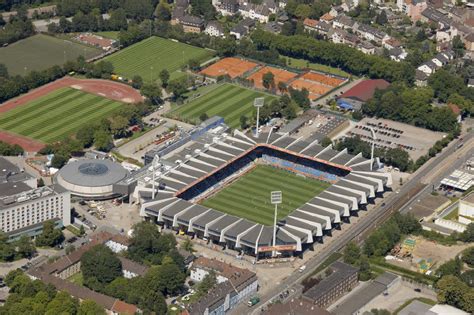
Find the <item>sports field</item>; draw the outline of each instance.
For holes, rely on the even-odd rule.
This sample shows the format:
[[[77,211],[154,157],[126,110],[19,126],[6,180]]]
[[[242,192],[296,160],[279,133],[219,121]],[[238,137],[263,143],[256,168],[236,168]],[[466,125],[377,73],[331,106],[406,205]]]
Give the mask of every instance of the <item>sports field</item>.
[[[278,207],[278,220],[282,219],[297,208],[302,205],[327,188],[330,184],[313,179],[303,177],[287,171],[270,166],[260,165],[255,168],[213,196],[203,201],[202,205],[239,217],[248,219],[248,220],[266,225],[273,225],[274,207],[270,202],[270,191],[282,191],[283,202]]]
[[[48,35],[39,34],[16,42],[6,47],[0,48],[0,62],[6,65],[10,74],[15,75],[19,74],[23,75],[33,70],[43,70],[55,65],[62,65],[65,61],[74,60],[82,54],[86,59],[100,54],[102,50],[71,41],[56,38]]]
[[[200,122],[199,117],[205,112],[209,118],[215,115],[223,117],[227,125],[232,128],[240,128],[240,117],[243,115],[250,117],[254,110],[253,103],[255,98],[260,97],[265,97],[265,103],[270,102],[277,97],[272,95],[241,87],[233,84],[223,84],[186,104],[181,105],[171,112],[169,115],[177,119],[196,123]]]
[[[62,88],[55,91],[26,104],[0,114],[0,130],[4,130],[42,141],[46,143],[55,141],[71,134],[77,130],[82,126],[109,116],[115,111],[124,105],[123,103],[92,94],[84,92],[71,88]]]
[[[146,81],[154,80],[159,80],[159,74],[163,69],[167,69],[170,74],[170,80],[183,75],[179,70],[192,59],[202,62],[210,58],[213,54],[211,51],[201,48],[158,37],[151,37],[124,49],[104,59],[104,60],[112,62],[116,73],[131,79],[135,75],[140,75]]]

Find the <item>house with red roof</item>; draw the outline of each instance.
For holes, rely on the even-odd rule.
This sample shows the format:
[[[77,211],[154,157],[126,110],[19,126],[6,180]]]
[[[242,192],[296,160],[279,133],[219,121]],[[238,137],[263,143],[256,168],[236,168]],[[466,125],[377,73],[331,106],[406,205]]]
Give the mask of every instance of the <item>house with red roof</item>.
[[[346,110],[356,111],[361,109],[362,105],[372,98],[377,90],[383,90],[389,87],[390,83],[382,79],[368,79],[370,80],[365,80],[355,85],[355,86],[348,90],[339,97],[337,101],[337,104],[339,108]]]

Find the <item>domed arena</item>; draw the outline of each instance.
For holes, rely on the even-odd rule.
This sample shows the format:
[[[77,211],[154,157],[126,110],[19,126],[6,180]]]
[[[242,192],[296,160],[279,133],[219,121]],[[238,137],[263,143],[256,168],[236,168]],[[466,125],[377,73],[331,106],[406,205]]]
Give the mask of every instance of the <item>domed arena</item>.
[[[58,173],[56,178],[56,182],[70,191],[73,195],[89,199],[106,199],[115,197],[113,190],[113,185],[124,178],[128,175],[128,171],[119,164],[109,160],[86,159],[72,162],[64,166]]]

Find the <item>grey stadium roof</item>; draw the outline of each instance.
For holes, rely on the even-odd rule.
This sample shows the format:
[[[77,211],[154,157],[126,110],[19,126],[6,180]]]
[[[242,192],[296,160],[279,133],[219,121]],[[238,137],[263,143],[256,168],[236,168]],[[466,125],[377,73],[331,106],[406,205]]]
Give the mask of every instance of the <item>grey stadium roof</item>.
[[[75,185],[95,187],[109,185],[116,183],[126,177],[128,173],[120,164],[107,160],[85,159],[87,160],[80,160],[69,163],[59,170],[59,175],[66,181]]]

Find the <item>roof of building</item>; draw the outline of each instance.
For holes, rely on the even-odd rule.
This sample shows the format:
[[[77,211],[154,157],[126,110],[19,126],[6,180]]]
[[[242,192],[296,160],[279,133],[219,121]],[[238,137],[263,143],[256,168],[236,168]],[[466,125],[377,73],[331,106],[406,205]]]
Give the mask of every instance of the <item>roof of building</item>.
[[[398,312],[398,315],[433,315],[436,314],[429,311],[429,310],[432,306],[430,305],[417,300],[414,300]]]
[[[201,26],[204,24],[204,20],[201,18],[197,16],[189,15],[185,15],[180,19],[180,23],[183,24],[199,26]]]
[[[286,303],[274,303],[269,306],[262,314],[267,315],[277,314],[282,315],[330,315],[331,313],[306,300],[302,299],[293,299]]]
[[[415,79],[418,81],[426,81],[428,79],[428,75],[422,71],[421,71],[417,69],[415,72]]]
[[[320,20],[328,21],[332,21],[335,17],[333,16],[329,13],[325,13],[324,15],[320,17]]]
[[[269,32],[276,33],[280,33],[282,29],[282,26],[276,22],[270,22],[265,24],[264,29],[265,30]]]
[[[122,269],[138,275],[142,276],[148,271],[148,267],[131,260],[121,256],[117,257],[119,258],[122,264]]]
[[[307,18],[305,18],[303,22],[304,25],[307,26],[311,27],[315,27],[319,22],[318,20]]]
[[[120,164],[109,160],[88,159],[84,159],[68,163],[60,170],[58,176],[61,176],[63,180],[70,184],[85,187],[94,187],[111,185],[123,179],[128,175],[128,171],[123,168]]]
[[[25,172],[16,165],[7,159],[3,157],[0,157],[0,183],[13,182],[19,182],[28,180],[33,178],[34,177],[26,172]]]
[[[390,83],[382,79],[374,79],[372,80],[365,80],[359,83],[344,93],[339,97],[344,98],[354,98],[365,102],[372,98],[376,90],[379,89],[383,90],[389,87]]]
[[[206,28],[210,27],[214,27],[216,29],[220,32],[223,33],[224,31],[224,29],[222,25],[217,21],[213,20],[214,21],[209,21],[207,24]]]
[[[18,205],[24,203],[30,202],[34,200],[40,200],[45,197],[61,194],[68,191],[59,185],[46,186],[35,188],[29,186],[22,182],[17,182],[15,183],[6,183],[0,184],[0,210],[13,207]]]
[[[334,270],[329,276],[325,278],[317,284],[304,293],[303,296],[312,300],[316,300],[328,292],[328,291],[337,286],[343,281],[358,273],[358,269],[350,265],[346,264],[342,262],[336,261],[327,268]]]
[[[447,315],[445,314],[454,315],[467,315],[470,313],[461,310],[455,307],[449,305],[443,304],[437,304],[431,308],[430,311],[438,315]]]
[[[474,32],[472,33],[471,33],[463,39],[465,39],[465,40],[470,42],[474,42]]]

